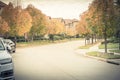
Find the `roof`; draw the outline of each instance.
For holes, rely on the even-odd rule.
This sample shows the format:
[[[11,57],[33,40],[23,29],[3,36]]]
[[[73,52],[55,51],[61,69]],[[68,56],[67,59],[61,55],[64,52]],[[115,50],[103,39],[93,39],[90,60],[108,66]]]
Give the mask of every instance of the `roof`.
[[[5,2],[0,1],[0,7],[4,7],[8,4],[3,3]]]
[[[70,24],[75,22],[79,22],[78,21],[77,19],[64,19],[65,23],[66,24]]]

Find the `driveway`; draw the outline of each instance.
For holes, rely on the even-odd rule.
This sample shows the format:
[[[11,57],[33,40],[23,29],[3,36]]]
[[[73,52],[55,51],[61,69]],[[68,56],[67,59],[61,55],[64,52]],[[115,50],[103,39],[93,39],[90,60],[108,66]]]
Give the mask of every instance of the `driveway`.
[[[15,74],[16,80],[120,80],[120,66],[115,65],[107,63],[93,59],[82,56],[75,53],[75,51],[80,45],[84,45],[84,41],[80,40],[81,41],[70,41],[70,42],[54,44],[41,46],[24,48],[19,48],[15,54],[12,54],[14,63],[15,70]]]

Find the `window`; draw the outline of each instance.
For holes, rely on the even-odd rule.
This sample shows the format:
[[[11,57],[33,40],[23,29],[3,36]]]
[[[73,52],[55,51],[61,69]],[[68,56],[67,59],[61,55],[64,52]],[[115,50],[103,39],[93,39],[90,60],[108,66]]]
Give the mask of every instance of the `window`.
[[[0,50],[5,50],[5,48],[1,40],[0,42]]]

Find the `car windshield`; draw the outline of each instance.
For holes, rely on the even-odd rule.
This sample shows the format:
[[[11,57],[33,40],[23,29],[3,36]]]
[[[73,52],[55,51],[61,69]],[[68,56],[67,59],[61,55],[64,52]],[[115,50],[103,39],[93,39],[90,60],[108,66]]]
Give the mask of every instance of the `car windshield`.
[[[5,50],[5,48],[1,40],[0,42],[0,50]]]
[[[14,42],[8,39],[3,40],[6,42],[4,43],[10,44],[8,43],[13,43],[14,45]]]

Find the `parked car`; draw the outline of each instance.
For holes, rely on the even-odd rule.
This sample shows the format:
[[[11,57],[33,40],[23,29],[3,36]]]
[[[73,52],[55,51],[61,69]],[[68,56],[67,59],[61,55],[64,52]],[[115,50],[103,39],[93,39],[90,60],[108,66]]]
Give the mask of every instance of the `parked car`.
[[[16,51],[16,45],[12,40],[8,39],[4,39],[4,42],[5,44],[10,46],[11,48],[12,49],[8,52],[12,53],[15,53]]]
[[[14,80],[14,69],[11,55],[7,53],[9,52],[8,51],[6,51],[12,49],[6,45],[5,44],[2,38],[0,38],[0,80]]]

